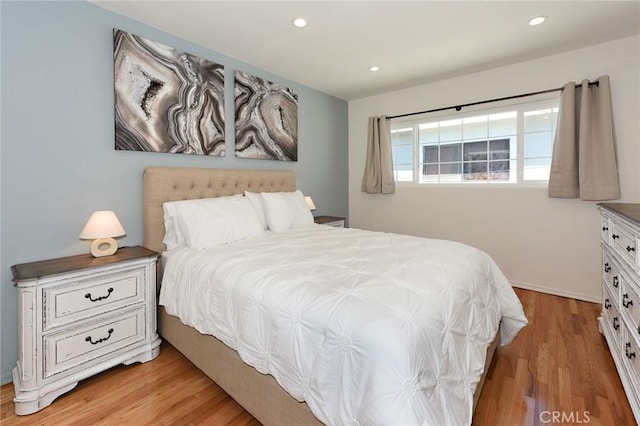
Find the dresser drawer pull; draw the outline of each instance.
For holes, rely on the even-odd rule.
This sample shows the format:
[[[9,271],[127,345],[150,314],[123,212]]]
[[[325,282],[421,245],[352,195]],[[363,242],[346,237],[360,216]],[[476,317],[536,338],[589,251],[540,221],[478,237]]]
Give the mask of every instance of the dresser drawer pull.
[[[633,305],[633,301],[631,300],[626,300],[629,299],[628,294],[624,294],[623,297],[623,301],[622,303],[625,308],[628,308]]]
[[[628,359],[631,359],[636,357],[635,352],[631,352],[631,353],[627,350],[631,347],[631,343],[629,342],[626,343],[625,351],[625,355],[626,355]]]
[[[613,328],[616,330],[618,330],[620,326],[619,323],[618,317],[614,317],[616,318],[613,318]]]
[[[612,306],[610,301],[607,297],[607,299],[605,299],[604,306],[607,310]],[[640,332],[640,323],[638,326],[639,334]]]
[[[87,336],[85,339],[85,341],[89,342],[93,345],[95,345],[103,342],[108,340],[111,336],[114,330],[112,328],[108,330],[108,336],[104,338],[99,339],[94,342],[91,336]]]
[[[107,293],[108,292],[106,296],[99,296],[95,298],[92,297],[90,293],[85,294],[85,298],[89,299],[92,302],[100,301],[106,299],[110,296],[113,291],[113,287],[112,289],[111,287],[107,289]]]
[[[626,249],[628,252],[633,252],[631,251],[635,252],[635,247],[627,246]]]
[[[640,322],[637,327],[638,334],[640,334]]]
[[[615,234],[612,234],[612,239],[614,239],[614,240],[619,238],[619,235]]]
[[[608,231],[609,228],[604,226],[602,227],[602,231]]]
[[[616,288],[618,288],[619,284],[619,281],[618,276],[614,276],[613,279],[613,286]]]
[[[604,272],[608,273],[609,272],[611,271],[611,265],[610,267],[608,263],[605,263],[604,266]]]

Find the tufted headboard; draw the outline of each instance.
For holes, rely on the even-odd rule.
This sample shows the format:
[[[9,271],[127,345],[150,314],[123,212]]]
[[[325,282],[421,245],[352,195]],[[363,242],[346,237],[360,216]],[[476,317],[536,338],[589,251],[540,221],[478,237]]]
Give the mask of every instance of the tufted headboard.
[[[144,170],[143,181],[143,243],[146,248],[162,253],[166,248],[162,241],[165,232],[164,223],[163,202],[170,201],[227,196],[242,193],[246,190],[253,192],[287,192],[296,191],[294,171],[239,170],[227,169],[184,168],[160,167],[149,167]]]

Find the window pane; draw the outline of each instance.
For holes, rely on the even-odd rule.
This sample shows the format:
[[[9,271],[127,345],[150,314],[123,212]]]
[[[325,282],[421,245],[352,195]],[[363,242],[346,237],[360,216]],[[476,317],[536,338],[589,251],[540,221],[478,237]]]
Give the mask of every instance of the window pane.
[[[438,123],[429,123],[427,124],[421,124],[419,127],[419,131],[420,143],[438,143]]]
[[[486,160],[481,162],[464,162],[464,180],[487,180],[487,164]]]
[[[478,116],[474,117],[463,119],[463,140],[483,139],[487,138],[488,131],[487,116]]]
[[[444,144],[440,146],[440,162],[453,162],[462,160],[462,143],[455,143],[453,144]]]
[[[396,180],[399,181],[413,181],[413,164],[397,164],[396,167]]]
[[[551,158],[542,158],[540,159],[524,159],[523,179],[526,181],[541,180],[549,180]]]
[[[457,119],[453,120],[444,121],[440,122],[440,141],[462,140],[462,119]]]
[[[551,157],[553,142],[551,132],[540,132],[536,133],[524,134],[524,158],[547,157]]]
[[[510,159],[510,139],[497,139],[489,141],[489,152],[490,156],[488,157],[492,160],[505,159]]]
[[[462,183],[462,164],[458,162],[456,163],[445,163],[440,165],[440,183]]]
[[[437,175],[438,173],[438,165],[437,163],[435,164],[423,164],[422,167],[422,174],[425,175]]]
[[[399,163],[409,164],[413,162],[413,145],[397,145],[396,150],[397,155],[394,159],[394,162]]]
[[[440,166],[440,173],[443,174],[460,174],[462,169],[462,167],[461,163],[442,163]]]
[[[472,161],[487,160],[487,141],[479,141],[475,142],[464,142],[464,161]]]
[[[493,161],[489,162],[489,175],[489,179],[493,181],[509,181],[510,177],[510,161]]]
[[[552,127],[552,113],[551,109],[544,109],[540,110],[534,111],[529,111],[524,113],[524,133],[542,131],[550,131]]]
[[[413,144],[413,128],[403,128],[405,129],[391,130],[391,140],[392,144]]]
[[[509,136],[517,134],[517,111],[512,111],[510,112],[493,114],[489,115],[489,137],[502,136]]]
[[[422,146],[422,157],[421,161],[425,163],[435,163],[437,164],[439,160],[438,157],[438,146],[436,145],[425,145],[427,146]]]

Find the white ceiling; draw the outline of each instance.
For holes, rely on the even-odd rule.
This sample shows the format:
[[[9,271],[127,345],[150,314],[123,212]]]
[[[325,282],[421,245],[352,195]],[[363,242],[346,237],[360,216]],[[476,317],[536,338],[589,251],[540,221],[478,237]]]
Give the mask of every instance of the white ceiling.
[[[600,43],[640,33],[640,1],[311,1],[103,1],[92,1],[97,5],[270,72],[346,100],[352,100],[418,84],[430,82]],[[534,27],[527,25],[527,20],[539,14],[549,17],[544,24]],[[291,23],[297,17],[305,17],[310,25],[300,30]],[[382,69],[375,73],[367,70],[372,64]]]

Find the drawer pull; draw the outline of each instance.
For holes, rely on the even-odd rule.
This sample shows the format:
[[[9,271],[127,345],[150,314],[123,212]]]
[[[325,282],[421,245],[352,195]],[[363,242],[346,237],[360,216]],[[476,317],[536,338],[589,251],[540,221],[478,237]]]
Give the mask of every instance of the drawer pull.
[[[114,330],[112,328],[108,330],[108,336],[104,338],[99,339],[94,342],[91,336],[87,336],[85,339],[85,341],[89,342],[93,345],[95,345],[103,342],[108,340],[111,336]]]
[[[110,296],[113,291],[113,287],[112,289],[111,287],[107,289],[107,295],[105,296],[99,296],[95,298],[92,297],[90,293],[85,294],[85,298],[89,299],[92,302],[100,301],[106,299]]]
[[[631,359],[636,357],[635,352],[631,352],[631,353],[627,350],[631,347],[631,343],[629,342],[626,343],[625,351],[625,355],[626,355],[628,359]]]
[[[613,328],[616,330],[618,330],[620,326],[619,322],[618,317],[614,317],[616,318],[613,318]]]
[[[623,301],[622,303],[625,308],[628,308],[633,305],[633,301],[631,300],[626,300],[629,299],[628,294],[624,294],[623,297]]]
[[[605,309],[607,309],[607,310],[612,306],[610,300],[607,298],[606,297],[604,304]],[[640,323],[638,326],[639,334],[640,332]]]
[[[639,335],[640,333],[640,322],[637,326],[637,329]]]
[[[602,231],[608,231],[609,228],[604,226],[602,227]]]
[[[619,238],[619,235],[615,234],[612,234],[612,239],[614,239],[614,240]]]
[[[605,263],[604,266],[604,272],[608,273],[609,272],[611,271],[611,266],[609,266],[609,263]]]
[[[629,252],[635,252],[635,247],[628,246],[627,245],[626,250]]]
[[[619,284],[619,281],[618,276],[614,276],[613,279],[613,286],[616,288],[618,288]]]

